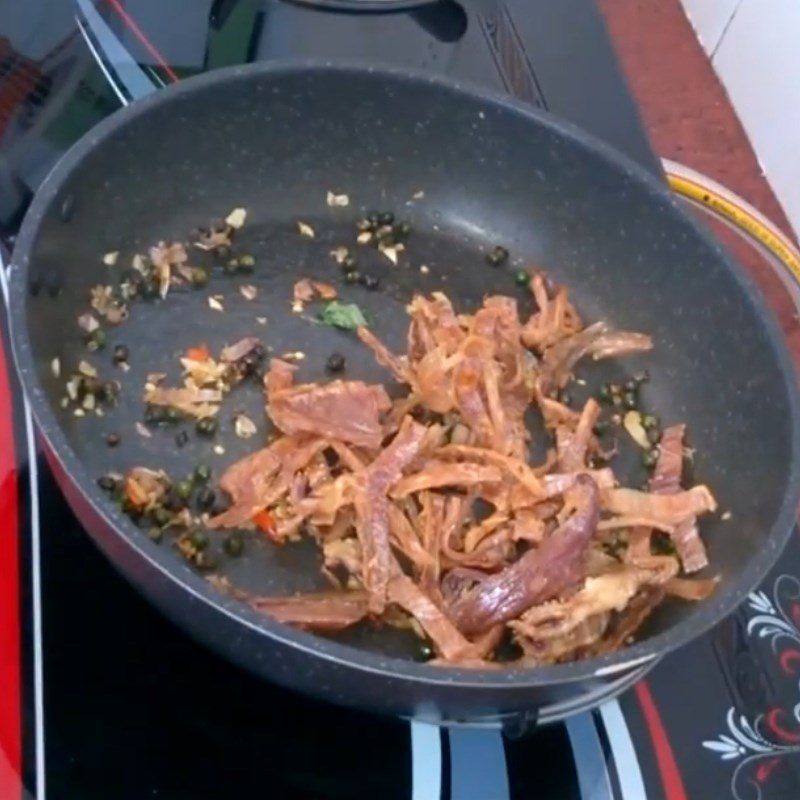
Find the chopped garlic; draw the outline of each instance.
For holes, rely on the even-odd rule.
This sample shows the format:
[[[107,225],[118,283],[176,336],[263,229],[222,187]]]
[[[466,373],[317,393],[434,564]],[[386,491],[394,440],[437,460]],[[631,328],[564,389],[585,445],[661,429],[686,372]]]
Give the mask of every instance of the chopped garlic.
[[[90,313],[87,312],[78,317],[78,324],[81,329],[88,333],[91,333],[100,327],[100,325],[96,318]]]
[[[327,205],[330,207],[345,207],[349,205],[349,196],[346,194],[336,194],[328,190],[326,198]]]
[[[225,222],[234,229],[238,229],[242,228],[246,220],[247,212],[245,208],[234,208],[225,219]]]
[[[234,429],[237,437],[244,439],[250,438],[257,433],[257,428],[254,422],[250,418],[243,414],[237,414],[234,420]]]
[[[145,438],[151,438],[152,434],[150,430],[141,422],[137,421],[135,425],[136,430],[139,435]]]
[[[208,299],[208,304],[211,309],[221,312],[224,312],[224,308],[221,301],[221,296],[210,296]]]
[[[631,410],[626,413],[623,420],[623,425],[628,432],[637,444],[644,449],[649,450],[651,445],[647,437],[646,431],[642,424],[641,414],[637,411]]]
[[[70,400],[75,401],[78,396],[78,387],[80,382],[80,378],[74,377],[66,382],[65,388],[68,396]]]
[[[103,257],[103,263],[108,266],[114,266],[117,262],[119,255],[119,251],[113,251],[106,253]]]
[[[248,284],[249,285],[244,285],[239,288],[240,293],[246,300],[251,301],[257,297],[258,291],[256,287]]]
[[[57,356],[51,360],[51,371],[54,377],[60,377],[61,371],[61,365],[60,360]]]
[[[142,255],[137,253],[133,256],[132,261],[132,268],[136,270],[142,274],[146,274],[146,266],[144,258]]]
[[[417,200],[423,199],[425,195],[425,191],[419,190],[412,195],[412,199]]]
[[[309,225],[301,221],[297,221],[297,227],[300,235],[306,238],[315,238],[315,232],[313,228]]]
[[[83,417],[85,416],[85,412],[83,408],[75,408],[72,414],[76,417]]]
[[[399,245],[393,246],[388,246],[380,245],[379,250],[392,264],[396,266],[398,262],[398,253]]]
[[[723,521],[727,521],[731,519],[733,514],[729,511],[724,511],[726,512],[722,513],[720,519]]]
[[[424,265],[421,265],[419,269],[420,273],[425,274],[429,274],[430,271],[428,266],[423,264]]]
[[[88,377],[97,377],[97,370],[92,365],[87,362],[82,360],[78,365],[78,372]]]
[[[222,445],[218,444],[217,444],[213,446],[213,451],[215,454],[222,455],[225,453],[225,449]]]
[[[292,313],[297,314],[302,314],[304,310],[304,305],[302,301],[293,301],[291,307]]]
[[[331,256],[338,265],[342,264],[349,253],[348,247],[340,246],[328,252]]]
[[[262,316],[256,317],[257,324],[263,325],[267,325],[267,318]]]
[[[370,242],[372,238],[372,233],[369,231],[364,231],[359,233],[356,240],[358,244],[366,244]]]

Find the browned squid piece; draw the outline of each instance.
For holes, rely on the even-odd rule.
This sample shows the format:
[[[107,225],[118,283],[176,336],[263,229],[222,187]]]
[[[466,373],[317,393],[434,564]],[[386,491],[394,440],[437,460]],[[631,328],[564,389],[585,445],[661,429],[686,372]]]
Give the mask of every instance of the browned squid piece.
[[[677,574],[680,566],[675,558],[665,557],[652,557],[645,563],[611,568],[608,572],[588,577],[580,589],[565,600],[556,600],[534,606],[509,624],[519,642],[530,649],[542,652],[545,645],[561,659],[572,651],[591,644],[603,635],[613,612],[622,612],[643,587],[662,586]],[[595,639],[587,640],[589,631],[594,633]]]
[[[581,580],[585,572],[585,554],[596,528],[599,516],[599,492],[593,480],[587,476],[579,476],[570,498],[574,513],[535,549],[528,550],[516,562],[497,573],[487,577],[452,601],[449,607],[451,615],[459,629],[468,635],[482,633],[496,624],[513,620],[532,606],[557,596]]]

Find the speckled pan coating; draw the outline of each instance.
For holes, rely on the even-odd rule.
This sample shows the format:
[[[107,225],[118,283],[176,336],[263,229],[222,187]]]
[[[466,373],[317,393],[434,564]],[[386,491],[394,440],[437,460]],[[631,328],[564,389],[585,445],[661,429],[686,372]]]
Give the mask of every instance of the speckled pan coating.
[[[34,414],[54,459],[60,484],[93,538],[122,573],[179,625],[237,663],[265,677],[332,701],[429,719],[474,720],[569,701],[612,682],[704,632],[737,606],[773,564],[792,527],[798,495],[798,403],[795,376],[777,328],[751,282],[662,186],[629,161],[572,127],[499,97],[430,76],[357,65],[303,64],[238,67],[193,78],[124,109],[96,127],[73,147],[43,184],[22,226],[12,265],[12,324],[16,359]],[[402,212],[414,225],[407,268],[369,261],[370,271],[384,270],[381,292],[354,289],[347,294],[374,316],[377,333],[399,347],[405,323],[403,306],[414,288],[442,288],[466,309],[488,292],[513,293],[512,267],[493,271],[484,264],[478,248],[504,243],[517,264],[538,264],[571,286],[584,316],[651,332],[656,340],[648,400],[667,422],[687,420],[699,455],[698,476],[710,484],[733,519],[704,526],[714,571],[723,577],[719,592],[703,605],[673,604],[657,615],[642,642],[616,654],[589,662],[522,671],[441,670],[407,661],[404,637],[360,632],[341,644],[284,628],[217,594],[169,548],[153,544],[106,500],[93,481],[102,470],[137,463],[163,464],[176,471],[203,457],[218,470],[254,445],[227,438],[225,456],[212,456],[197,440],[178,452],[169,433],[142,440],[133,433],[144,372],[174,364],[178,350],[202,340],[213,348],[246,333],[261,334],[277,350],[306,351],[305,375],[317,377],[332,348],[347,355],[351,376],[384,378],[350,336],[309,324],[289,311],[290,286],[299,275],[336,276],[327,250],[350,239],[357,211],[369,207]],[[73,366],[83,354],[75,323],[91,285],[109,280],[101,253],[121,249],[124,258],[156,239],[179,237],[196,225],[242,204],[250,210],[243,240],[260,261],[253,279],[214,283],[227,297],[225,315],[209,310],[201,294],[174,295],[166,308],[136,306],[131,321],[112,336],[132,349],[121,407],[101,423],[67,417],[58,407],[61,389],[48,370],[53,355]],[[232,579],[260,591],[284,591],[313,585],[316,567],[311,547],[279,550],[250,542],[246,557],[229,568]],[[324,205],[328,188],[350,194],[352,207],[333,210]],[[258,392],[244,390],[235,402],[260,420]],[[122,447],[105,449],[99,436],[112,425],[123,433]],[[259,300],[248,304],[236,292],[235,283],[256,283]],[[293,232],[298,218],[312,224],[320,235],[311,242]],[[623,375],[621,366],[588,369],[588,377]],[[35,298],[28,289],[34,279],[45,287]],[[253,323],[257,314],[270,318],[265,329]],[[408,202],[421,189],[425,198]]]

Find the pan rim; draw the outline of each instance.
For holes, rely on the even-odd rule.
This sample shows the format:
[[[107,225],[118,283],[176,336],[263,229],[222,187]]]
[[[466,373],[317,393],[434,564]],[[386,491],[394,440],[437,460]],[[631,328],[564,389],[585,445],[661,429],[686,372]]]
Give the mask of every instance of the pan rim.
[[[266,637],[341,668],[377,674],[387,679],[401,678],[422,685],[498,690],[563,684],[613,675],[644,664],[698,638],[733,612],[773,566],[791,535],[800,498],[800,400],[795,367],[779,325],[756,284],[700,222],[691,217],[665,185],[629,157],[571,123],[509,97],[463,81],[411,69],[372,65],[355,60],[303,59],[272,62],[222,68],[183,80],[117,111],[88,131],[68,150],[42,182],[22,223],[9,269],[11,343],[15,364],[39,429],[70,482],[88,500],[94,512],[126,546],[180,590],[209,606],[211,612],[224,615]],[[787,477],[787,490],[764,544],[732,582],[685,620],[649,638],[614,653],[579,662],[521,669],[477,670],[454,667],[435,667],[370,652],[294,629],[258,614],[240,601],[228,599],[209,586],[202,576],[189,572],[179,575],[157,556],[157,551],[133,535],[134,526],[109,514],[108,503],[67,440],[37,378],[27,327],[26,297],[29,254],[38,236],[39,224],[69,176],[91,150],[134,119],[154,109],[219,83],[314,72],[336,73],[343,78],[354,73],[402,83],[423,83],[520,116],[584,149],[635,181],[655,199],[667,204],[700,241],[717,255],[746,297],[776,357],[782,374],[790,408],[792,454]]]

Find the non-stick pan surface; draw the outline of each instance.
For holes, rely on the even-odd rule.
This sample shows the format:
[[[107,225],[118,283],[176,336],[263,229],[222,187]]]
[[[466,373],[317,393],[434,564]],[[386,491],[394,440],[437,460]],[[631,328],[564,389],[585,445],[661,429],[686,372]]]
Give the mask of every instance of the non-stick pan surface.
[[[697,636],[733,609],[773,563],[791,527],[798,494],[798,408],[794,374],[778,330],[754,286],[662,187],[638,168],[589,136],[513,102],[427,76],[345,64],[262,65],[218,71],[184,82],[113,115],[75,145],[41,187],[21,230],[13,260],[11,309],[16,357],[37,421],[57,463],[62,487],[100,547],[137,586],[180,625],[242,665],[272,679],[333,700],[394,712],[461,719],[506,712],[570,697]],[[95,484],[97,475],[143,463],[180,475],[202,460],[219,472],[258,443],[231,435],[231,414],[244,409],[264,430],[262,397],[256,386],[236,390],[221,412],[223,455],[192,434],[182,450],[174,445],[175,428],[156,429],[151,439],[135,433],[143,411],[141,392],[148,371],[178,376],[178,354],[201,341],[214,350],[245,335],[258,335],[274,352],[303,351],[300,378],[319,379],[332,350],[347,356],[348,376],[377,382],[389,379],[352,335],[317,325],[291,311],[291,285],[301,277],[340,281],[330,249],[353,242],[355,220],[370,208],[393,211],[413,225],[413,234],[397,268],[375,251],[360,250],[362,269],[381,278],[380,291],[344,286],[341,296],[361,305],[386,343],[401,351],[407,322],[404,307],[414,291],[444,290],[460,309],[470,310],[488,293],[515,294],[527,313],[531,302],[511,278],[515,267],[537,265],[568,286],[585,318],[652,333],[657,347],[646,359],[583,370],[590,386],[646,364],[652,374],[646,401],[666,422],[687,421],[697,453],[696,476],[713,488],[730,521],[710,520],[702,527],[720,589],[704,604],[670,603],[655,616],[642,640],[624,651],[589,662],[521,671],[446,670],[410,662],[411,638],[364,627],[335,642],[288,629],[215,592],[168,544],[155,544],[112,505]],[[105,351],[87,355],[77,323],[92,285],[112,282],[133,256],[158,240],[185,239],[190,230],[241,206],[249,210],[239,246],[257,257],[255,273],[245,277],[215,276],[208,291],[172,292],[164,302],[133,304],[130,320],[112,331]],[[226,560],[221,570],[235,584],[267,595],[321,586],[318,555],[310,544],[272,547],[253,533],[242,558]],[[84,358],[124,384],[119,405],[101,419],[78,419],[59,407],[64,383],[50,372],[56,356],[66,372]],[[497,243],[512,251],[509,265],[492,270],[482,253]],[[131,371],[123,375],[111,365],[111,349],[119,342],[130,348]],[[328,189],[351,196],[346,209],[326,206]],[[257,286],[258,298],[248,302],[238,291],[242,283]],[[109,430],[122,435],[120,447],[109,449],[102,440]],[[223,295],[224,314],[208,307],[208,293]],[[298,219],[314,227],[314,240],[297,235]],[[108,251],[121,251],[115,267],[101,263]]]

